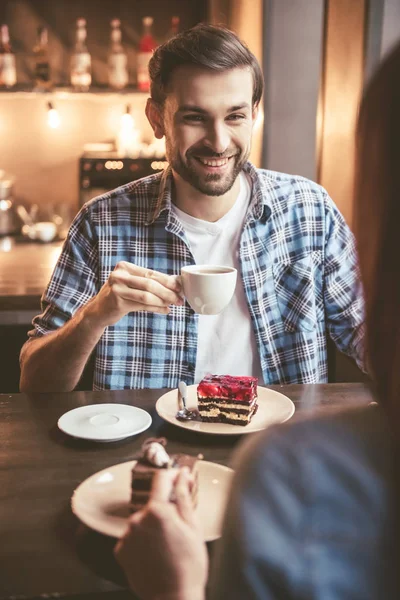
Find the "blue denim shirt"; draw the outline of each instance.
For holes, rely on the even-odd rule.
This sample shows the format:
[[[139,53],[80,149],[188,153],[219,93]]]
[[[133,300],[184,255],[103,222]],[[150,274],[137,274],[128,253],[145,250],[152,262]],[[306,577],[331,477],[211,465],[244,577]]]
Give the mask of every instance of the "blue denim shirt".
[[[252,184],[252,194],[240,241],[239,256],[240,268],[265,384],[327,382],[327,335],[332,338],[340,350],[362,363],[363,319],[363,300],[359,282],[354,239],[342,216],[323,188],[304,178],[257,169],[248,163],[243,167]],[[97,294],[119,261],[125,261],[172,275],[179,275],[182,266],[195,263],[183,226],[171,209],[172,174],[167,170],[163,176],[159,174],[138,180],[88,202],[74,220],[49,284],[42,298],[42,314],[35,318],[31,336],[42,336],[62,326],[85,304]],[[198,317],[186,302],[185,306],[173,306],[169,315],[141,311],[129,313],[113,326],[107,327],[96,348],[94,389],[176,388],[180,379],[193,384],[196,366]]]
[[[299,421],[269,429],[251,440],[238,459],[238,468],[234,481],[224,528],[212,579],[212,600],[390,600],[400,598],[394,579],[400,567],[396,562],[395,548],[398,541],[394,518],[393,468],[390,437],[387,425],[378,407],[367,407],[338,414]]]

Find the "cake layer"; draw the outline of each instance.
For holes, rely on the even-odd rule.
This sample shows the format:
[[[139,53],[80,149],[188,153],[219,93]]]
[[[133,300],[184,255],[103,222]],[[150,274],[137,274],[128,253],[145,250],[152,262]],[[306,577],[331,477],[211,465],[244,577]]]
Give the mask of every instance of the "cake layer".
[[[246,402],[253,400],[257,395],[257,386],[258,380],[254,377],[222,375],[206,375],[199,384],[197,390],[198,399],[207,398],[216,398]]]
[[[250,417],[255,414],[258,408],[258,405],[254,405],[250,411],[238,411],[226,410],[222,408],[218,407],[212,407],[199,411],[201,416],[201,417],[206,416],[217,416],[220,414],[229,415],[229,418],[245,419]]]
[[[255,398],[251,401],[247,402],[235,402],[224,400],[217,398],[202,398],[198,400],[198,409],[201,414],[202,410],[216,408],[226,411],[230,410],[236,413],[241,413],[246,414],[250,411],[252,411],[253,407],[257,402],[257,398]]]
[[[132,489],[131,501],[134,503],[140,503],[145,504],[147,501],[150,495],[150,490],[142,490],[134,489],[133,491]]]
[[[199,410],[200,417],[210,415],[216,416],[221,413],[226,414],[232,415],[232,418],[236,417],[239,418],[247,418],[248,416],[253,414],[253,410],[232,410],[226,409],[216,406],[210,406]]]
[[[250,419],[243,420],[231,419],[229,417],[225,417],[224,415],[221,415],[217,417],[202,417],[202,421],[208,423],[221,423],[241,426],[245,426],[249,424],[250,420]],[[219,418],[222,417],[223,416],[223,418]]]
[[[198,397],[198,405],[201,406],[206,405],[212,403],[217,404],[222,406],[234,408],[242,408],[247,409],[253,405],[257,398],[254,398],[250,400],[242,401],[238,401],[230,399],[226,399],[217,397]]]
[[[150,476],[146,478],[138,478],[136,475],[135,477],[132,481],[132,490],[139,491],[144,491],[149,492],[151,489],[153,479],[153,475]]]
[[[251,420],[254,414],[257,412],[258,406],[259,405],[255,404],[252,410],[244,414],[243,413],[239,414],[235,412],[221,410],[217,408],[203,411],[199,411],[202,421],[206,422],[223,423],[231,424],[236,425],[247,425]]]

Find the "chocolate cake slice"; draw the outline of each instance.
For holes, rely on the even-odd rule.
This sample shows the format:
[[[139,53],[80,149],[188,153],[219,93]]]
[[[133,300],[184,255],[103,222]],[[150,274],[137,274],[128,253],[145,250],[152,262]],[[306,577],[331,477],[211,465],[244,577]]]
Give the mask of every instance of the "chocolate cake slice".
[[[209,374],[202,379],[197,388],[198,406],[199,413],[202,421],[207,422],[218,422],[244,426],[248,424],[258,409],[257,398],[257,388],[258,378],[246,376],[214,375]]]
[[[142,450],[142,454],[132,469],[130,509],[131,513],[138,511],[148,502],[152,486],[154,476],[160,469],[167,468],[173,468],[178,469],[187,466],[194,477],[194,482],[191,488],[191,493],[194,506],[197,506],[198,480],[198,463],[199,457],[196,457],[181,453],[168,455],[165,449],[166,442],[165,438],[155,439],[150,438],[143,443]],[[174,501],[174,494],[169,500]]]

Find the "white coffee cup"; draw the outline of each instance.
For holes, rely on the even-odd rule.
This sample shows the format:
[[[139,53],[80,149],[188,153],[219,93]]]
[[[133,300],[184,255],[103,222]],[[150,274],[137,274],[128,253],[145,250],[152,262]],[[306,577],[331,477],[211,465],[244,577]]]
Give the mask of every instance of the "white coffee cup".
[[[181,268],[181,278],[184,295],[192,309],[198,314],[207,315],[219,314],[229,303],[235,291],[237,276],[237,271],[234,267],[214,265],[192,265]]]

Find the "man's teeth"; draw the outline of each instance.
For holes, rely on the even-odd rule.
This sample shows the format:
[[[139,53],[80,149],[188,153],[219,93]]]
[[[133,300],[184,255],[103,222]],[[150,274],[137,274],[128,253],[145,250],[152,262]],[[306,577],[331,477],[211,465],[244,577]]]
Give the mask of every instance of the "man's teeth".
[[[229,158],[218,159],[214,159],[204,158],[198,157],[198,160],[204,164],[208,166],[218,167],[226,165],[229,159]]]

